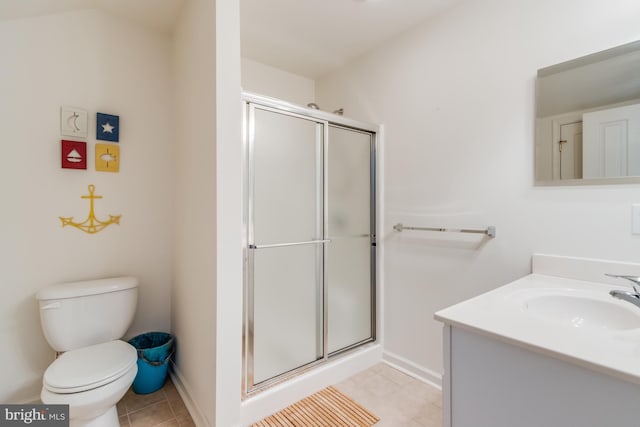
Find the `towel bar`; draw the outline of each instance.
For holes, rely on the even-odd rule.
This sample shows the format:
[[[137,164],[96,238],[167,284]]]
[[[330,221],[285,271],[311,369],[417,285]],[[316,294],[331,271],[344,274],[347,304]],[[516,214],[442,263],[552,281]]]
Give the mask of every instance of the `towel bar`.
[[[426,231],[449,232],[469,233],[484,234],[490,237],[494,238],[496,235],[496,229],[494,226],[490,226],[485,229],[458,229],[439,227],[426,227],[406,226],[401,223],[398,223],[393,226],[394,231],[402,232],[403,230]]]

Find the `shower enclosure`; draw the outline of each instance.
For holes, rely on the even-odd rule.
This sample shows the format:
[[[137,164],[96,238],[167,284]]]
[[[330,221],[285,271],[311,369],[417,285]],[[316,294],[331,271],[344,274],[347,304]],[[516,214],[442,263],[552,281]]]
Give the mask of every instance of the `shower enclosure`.
[[[256,95],[244,93],[245,198],[245,251],[244,362],[243,391],[246,396],[329,360],[333,357],[375,340],[376,239],[375,192],[376,127],[331,114]]]

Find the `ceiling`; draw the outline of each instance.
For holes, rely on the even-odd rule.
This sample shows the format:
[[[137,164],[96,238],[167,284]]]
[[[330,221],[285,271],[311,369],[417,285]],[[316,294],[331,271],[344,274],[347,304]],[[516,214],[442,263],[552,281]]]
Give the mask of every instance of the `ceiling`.
[[[398,34],[437,14],[460,0],[239,0],[241,10],[241,37],[242,55],[253,60],[313,79],[317,79]],[[0,21],[32,16],[43,15],[81,9],[100,9],[167,33],[172,32],[181,8],[187,0],[0,0]]]
[[[241,43],[243,56],[272,66],[314,79],[322,76],[398,34],[439,13],[460,0],[241,0]]]

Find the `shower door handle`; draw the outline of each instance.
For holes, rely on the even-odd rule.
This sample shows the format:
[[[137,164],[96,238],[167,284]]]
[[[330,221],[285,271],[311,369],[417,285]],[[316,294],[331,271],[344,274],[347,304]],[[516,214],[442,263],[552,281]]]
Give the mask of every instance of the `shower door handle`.
[[[314,244],[326,243],[330,243],[332,241],[329,239],[325,239],[321,240],[314,240],[298,242],[284,243],[274,244],[260,245],[250,244],[248,245],[249,249],[261,249],[272,248],[283,247],[294,246]]]

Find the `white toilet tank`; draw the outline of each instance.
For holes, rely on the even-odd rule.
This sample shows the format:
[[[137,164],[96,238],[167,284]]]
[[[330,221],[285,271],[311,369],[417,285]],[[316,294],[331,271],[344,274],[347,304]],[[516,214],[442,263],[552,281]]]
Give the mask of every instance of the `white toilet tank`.
[[[111,278],[56,284],[42,289],[35,295],[38,301],[42,328],[45,338],[53,349],[61,352],[119,339],[126,333],[133,319],[136,310],[138,281],[135,277],[115,277]]]

